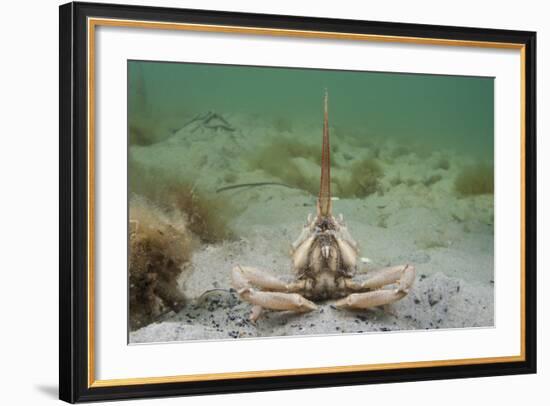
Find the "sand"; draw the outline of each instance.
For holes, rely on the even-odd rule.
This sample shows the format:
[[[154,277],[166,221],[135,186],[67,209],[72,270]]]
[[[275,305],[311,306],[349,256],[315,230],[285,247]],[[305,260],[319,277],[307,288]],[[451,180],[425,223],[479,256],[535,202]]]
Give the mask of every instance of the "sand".
[[[359,148],[336,130],[330,135],[339,148],[333,159],[341,164],[335,171],[345,174],[346,165],[375,152],[383,168],[382,191],[364,198],[341,198],[333,203],[335,214],[342,213],[350,231],[361,247],[361,255],[371,261],[358,270],[358,278],[386,266],[409,263],[416,267],[417,279],[408,296],[384,310],[354,311],[336,310],[330,302],[320,303],[318,310],[305,314],[265,311],[255,324],[248,321],[251,305],[240,300],[230,285],[230,272],[234,265],[253,266],[267,271],[283,279],[292,280],[288,251],[291,242],[297,237],[309,213],[314,213],[315,197],[307,191],[274,185],[230,190],[219,193],[234,209],[229,223],[236,238],[216,244],[203,244],[197,249],[178,282],[189,303],[177,314],[171,312],[164,315],[156,322],[130,333],[130,343],[243,338],[317,334],[365,333],[379,331],[489,327],[494,325],[493,223],[493,195],[459,198],[453,190],[454,180],[461,168],[471,163],[467,155],[460,155],[451,150],[425,151],[409,149],[399,151],[399,143],[373,139],[374,147]],[[262,170],[251,168],[247,157],[274,139],[292,134],[279,131],[270,123],[255,117],[223,115],[233,130],[184,126],[165,141],[148,146],[131,146],[131,156],[139,165],[180,173],[182,177],[193,178],[202,189],[212,191],[232,183],[282,181]],[[313,123],[290,130],[306,142],[321,144],[320,126]],[[438,161],[449,158],[449,169],[438,168]],[[311,171],[314,177],[318,168],[311,162],[302,162]],[[434,175],[441,179],[431,184],[427,181]],[[233,182],[227,182],[229,172]],[[402,178],[402,183],[391,180]]]

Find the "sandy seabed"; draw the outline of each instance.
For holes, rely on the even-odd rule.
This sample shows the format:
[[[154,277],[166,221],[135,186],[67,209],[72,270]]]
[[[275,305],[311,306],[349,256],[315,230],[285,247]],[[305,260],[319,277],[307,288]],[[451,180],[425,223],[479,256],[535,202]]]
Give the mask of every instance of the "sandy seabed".
[[[292,279],[289,254],[289,246],[299,234],[308,214],[315,212],[315,197],[306,191],[273,185],[224,191],[223,196],[233,206],[239,208],[229,222],[236,238],[221,243],[200,245],[179,280],[180,287],[189,301],[179,313],[169,312],[157,321],[128,334],[131,343],[333,334],[404,330],[491,327],[494,322],[493,223],[493,194],[459,198],[453,191],[454,181],[460,169],[470,164],[470,157],[447,150],[432,151],[427,154],[405,150],[396,154],[397,143],[386,140],[375,140],[377,158],[383,166],[382,192],[362,198],[338,199],[333,204],[334,214],[343,214],[351,234],[360,245],[362,255],[370,260],[358,270],[358,277],[386,266],[409,263],[416,267],[417,279],[409,294],[385,310],[352,311],[335,309],[330,302],[320,303],[317,310],[305,314],[265,311],[256,323],[248,321],[251,305],[240,300],[230,284],[231,269],[236,265],[253,266],[269,272],[283,279]],[[300,140],[320,147],[321,133],[319,125],[296,127],[285,133],[256,118],[234,115],[225,118],[235,130],[227,131],[196,125],[183,127],[166,140],[149,146],[131,146],[131,158],[141,166],[180,172],[183,176],[195,178],[202,188],[214,190],[227,185],[225,173],[237,174],[235,183],[262,182],[281,182],[277,178],[248,166],[246,157],[278,137],[300,133]],[[337,129],[331,133],[332,145],[338,145],[338,152],[333,154],[334,161],[351,163],[372,152],[369,147],[359,148],[338,135]],[[315,174],[319,167],[297,159],[298,164]],[[448,168],[439,168],[437,164],[444,156],[450,163]],[[391,182],[398,176],[415,182]],[[438,181],[426,182],[435,175]]]

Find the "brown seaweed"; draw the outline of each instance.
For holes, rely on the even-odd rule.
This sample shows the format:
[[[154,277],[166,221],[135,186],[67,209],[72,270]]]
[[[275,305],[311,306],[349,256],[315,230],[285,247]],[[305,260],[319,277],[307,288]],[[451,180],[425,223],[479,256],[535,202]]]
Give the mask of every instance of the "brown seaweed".
[[[179,290],[177,280],[183,269],[183,265],[190,260],[194,246],[193,236],[186,226],[183,218],[176,213],[168,215],[143,198],[133,197],[130,202],[129,268],[129,298],[130,328],[134,330],[150,323],[165,311],[169,310],[177,312],[185,305],[185,299],[183,293]]]
[[[494,171],[492,166],[481,163],[476,165],[463,168],[455,180],[454,187],[457,193],[462,196],[471,196],[487,194],[494,194]]]

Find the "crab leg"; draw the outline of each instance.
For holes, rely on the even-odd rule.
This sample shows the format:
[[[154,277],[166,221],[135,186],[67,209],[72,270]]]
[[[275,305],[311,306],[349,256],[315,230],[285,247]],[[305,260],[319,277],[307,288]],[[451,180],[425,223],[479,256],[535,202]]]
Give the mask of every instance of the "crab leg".
[[[414,266],[406,264],[408,265],[400,265],[382,269],[376,272],[363,282],[357,282],[350,280],[346,280],[346,287],[353,291],[363,291],[377,289],[389,284],[398,283],[398,290],[407,293],[409,288],[411,287],[414,282],[416,272]]]
[[[263,272],[258,269],[250,267],[235,266],[232,271],[232,284],[234,288],[238,290],[246,288],[251,288],[255,287],[269,290],[280,291],[288,291],[289,285],[283,281],[265,272]]]
[[[246,288],[239,291],[241,298],[257,306],[274,310],[288,310],[298,312],[308,312],[316,309],[317,307],[314,303],[308,300],[299,294],[295,293],[269,292],[260,291],[250,288]]]
[[[370,292],[360,293],[355,293],[337,301],[333,304],[338,308],[346,308],[367,309],[385,305],[392,303],[404,297],[407,293],[397,290],[378,290]]]
[[[358,291],[370,289],[377,289],[369,292],[355,293],[351,294],[335,303],[335,306],[341,308],[353,308],[366,309],[389,304],[401,299],[406,296],[415,279],[415,268],[410,265],[402,265],[394,267],[385,268],[372,277],[361,283],[356,283],[352,281],[347,281],[346,285],[349,289]],[[381,287],[393,283],[398,284],[396,289],[379,289]]]
[[[288,284],[275,277],[261,271],[255,268],[236,266],[232,272],[232,284],[242,299],[254,305],[252,312],[250,316],[251,321],[255,321],[259,316],[263,308],[267,308],[273,310],[289,310],[297,312],[306,312],[311,311],[317,308],[315,304],[297,293],[293,293],[303,288],[304,283],[299,282]],[[273,291],[262,291],[254,288],[268,289]]]

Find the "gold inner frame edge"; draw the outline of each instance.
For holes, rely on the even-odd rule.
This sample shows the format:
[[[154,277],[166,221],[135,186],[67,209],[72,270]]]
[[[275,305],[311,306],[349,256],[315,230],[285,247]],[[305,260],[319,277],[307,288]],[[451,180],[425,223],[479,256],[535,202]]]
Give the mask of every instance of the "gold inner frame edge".
[[[87,37],[88,125],[88,268],[87,272],[88,304],[88,388],[134,385],[169,383],[231,379],[257,378],[352,372],[361,372],[402,368],[417,368],[513,362],[521,362],[526,360],[525,336],[526,332],[525,319],[525,151],[525,137],[526,133],[525,116],[525,80],[526,48],[524,44],[514,43],[381,35],[284,29],[220,25],[177,23],[101,18],[87,18]],[[521,96],[520,107],[521,169],[521,226],[520,305],[520,354],[511,356],[424,361],[304,368],[216,373],[98,380],[95,379],[95,338],[94,334],[95,320],[94,310],[95,304],[94,254],[95,224],[94,219],[95,171],[95,26],[106,26],[225,33],[327,39],[335,39],[401,43],[444,46],[456,46],[520,50],[520,76]]]

